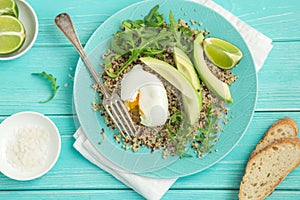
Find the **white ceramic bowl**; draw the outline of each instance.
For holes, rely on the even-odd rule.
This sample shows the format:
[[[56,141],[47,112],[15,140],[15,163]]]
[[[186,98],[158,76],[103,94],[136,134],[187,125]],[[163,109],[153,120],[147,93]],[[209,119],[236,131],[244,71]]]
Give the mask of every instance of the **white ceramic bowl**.
[[[9,54],[1,55],[0,53],[0,60],[11,60],[19,57],[26,53],[32,46],[35,42],[38,34],[38,19],[36,14],[32,7],[25,1],[21,0],[15,0],[16,3],[18,7],[19,12],[19,16],[18,19],[23,23],[26,33],[26,37],[25,41],[22,46],[18,51]]]
[[[40,177],[45,174],[53,167],[57,160],[59,156],[61,147],[61,141],[59,132],[57,128],[53,122],[47,117],[39,113],[33,112],[21,112],[13,115],[4,120],[0,125],[0,171],[6,176],[16,180],[22,180],[20,181],[31,180]],[[28,128],[33,127],[38,128],[45,131],[40,131],[39,135],[40,134],[47,134],[47,139],[44,140],[41,146],[47,156],[43,157],[43,162],[33,162],[29,164],[35,167],[29,168],[24,168],[24,165],[20,166],[16,166],[12,160],[16,158],[11,149],[14,148],[13,144],[19,144],[15,142],[17,137],[15,136],[20,136],[19,130],[24,130],[24,127]],[[23,133],[30,134],[26,132],[22,132],[23,136],[25,134]],[[21,163],[19,158],[18,164]],[[33,140],[36,141],[37,139]]]

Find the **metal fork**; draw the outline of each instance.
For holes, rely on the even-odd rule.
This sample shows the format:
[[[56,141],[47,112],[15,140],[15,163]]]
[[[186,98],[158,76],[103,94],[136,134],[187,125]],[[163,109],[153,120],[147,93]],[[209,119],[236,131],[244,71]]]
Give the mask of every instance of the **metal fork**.
[[[56,25],[69,40],[73,45],[77,51],[96,82],[99,86],[104,98],[103,99],[103,104],[106,110],[124,137],[129,136],[134,136],[136,133],[136,129],[134,124],[131,118],[129,113],[120,97],[115,93],[111,94],[103,83],[99,78],[92,65],[85,53],[78,37],[70,16],[66,13],[62,13],[57,15],[54,21]]]

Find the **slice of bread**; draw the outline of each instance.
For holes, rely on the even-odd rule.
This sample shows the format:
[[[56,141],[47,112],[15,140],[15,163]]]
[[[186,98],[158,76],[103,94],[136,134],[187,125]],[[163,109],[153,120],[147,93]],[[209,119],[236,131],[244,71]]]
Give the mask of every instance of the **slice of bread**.
[[[255,155],[248,161],[243,179],[240,186],[239,199],[242,200],[262,200],[268,196],[275,188],[288,174],[290,172],[300,164],[300,138],[285,138],[276,141],[265,148]]]
[[[258,153],[266,147],[275,141],[282,138],[296,138],[298,135],[298,127],[296,123],[292,118],[286,117],[281,119],[280,119],[272,125],[270,127],[267,132],[266,132],[264,137],[260,141],[257,145],[255,149],[255,150],[252,151],[250,158],[257,154]]]

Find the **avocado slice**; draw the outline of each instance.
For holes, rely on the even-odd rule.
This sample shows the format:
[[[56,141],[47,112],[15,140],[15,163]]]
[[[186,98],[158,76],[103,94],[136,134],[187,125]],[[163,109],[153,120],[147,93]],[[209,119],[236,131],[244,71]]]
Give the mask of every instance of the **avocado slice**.
[[[192,125],[199,119],[200,115],[201,108],[197,92],[196,91],[188,79],[185,78],[179,71],[169,64],[163,61],[154,58],[148,57],[143,57],[139,59],[149,67],[155,71],[175,87],[182,93],[183,105],[185,113],[188,119],[190,124]]]
[[[203,48],[203,46],[202,48],[204,36],[201,34],[199,34],[194,41],[194,61],[195,67],[201,79],[208,88],[210,90],[219,97],[224,100],[228,103],[232,103],[233,101],[232,97],[231,96],[230,90],[227,84],[218,79],[210,70],[207,65],[204,59]]]
[[[200,106],[202,109],[202,89],[201,87],[199,78],[192,63],[190,59],[186,53],[179,48],[175,47],[174,48],[174,58],[176,66],[178,71],[184,75],[190,82],[192,84],[198,95]]]

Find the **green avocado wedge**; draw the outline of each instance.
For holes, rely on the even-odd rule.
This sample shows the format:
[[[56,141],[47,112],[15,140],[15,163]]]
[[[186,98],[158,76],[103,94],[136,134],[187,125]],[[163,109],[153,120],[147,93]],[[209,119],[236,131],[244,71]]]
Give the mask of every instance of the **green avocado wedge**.
[[[190,124],[192,125],[199,119],[200,115],[201,108],[197,92],[196,91],[188,79],[183,76],[178,70],[169,64],[163,61],[154,58],[148,57],[141,57],[140,60],[160,75],[176,88],[182,93],[183,105],[185,113],[188,119]]]
[[[174,48],[174,60],[178,71],[184,75],[190,82],[192,84],[198,95],[199,101],[201,107],[202,109],[202,89],[201,87],[199,78],[193,64],[187,54],[179,48],[175,47]]]
[[[210,90],[219,97],[224,100],[228,103],[232,103],[233,101],[232,97],[231,96],[230,90],[227,84],[218,79],[210,70],[207,65],[205,61],[203,51],[204,53],[203,46],[202,47],[203,43],[204,36],[201,34],[199,34],[194,41],[194,61],[195,67],[201,79],[208,88]]]

